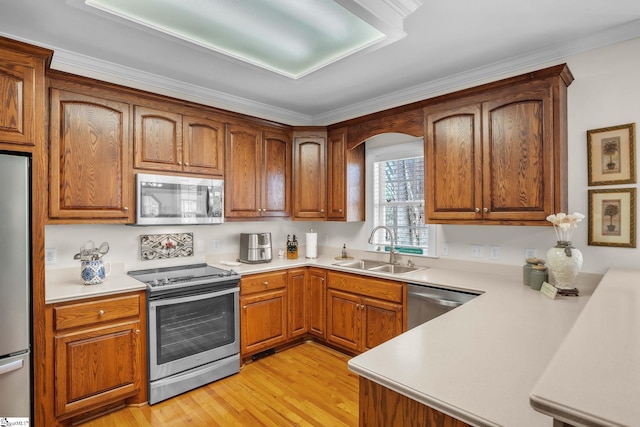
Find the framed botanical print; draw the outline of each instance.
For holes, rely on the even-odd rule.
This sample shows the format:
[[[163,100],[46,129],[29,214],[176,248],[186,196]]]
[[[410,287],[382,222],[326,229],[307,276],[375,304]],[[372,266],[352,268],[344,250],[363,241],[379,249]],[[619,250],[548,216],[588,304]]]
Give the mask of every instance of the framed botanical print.
[[[627,184],[636,183],[635,158],[635,123],[591,130],[587,130],[588,162],[588,186],[600,185]]]
[[[588,207],[589,211],[588,220],[588,244],[594,246],[607,246],[636,248],[636,188],[620,188],[618,189],[597,189],[588,191]]]

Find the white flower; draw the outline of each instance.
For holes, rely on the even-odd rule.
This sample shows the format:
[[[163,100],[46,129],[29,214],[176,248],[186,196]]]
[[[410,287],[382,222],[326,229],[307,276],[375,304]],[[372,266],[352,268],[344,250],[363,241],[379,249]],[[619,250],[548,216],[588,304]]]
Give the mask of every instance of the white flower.
[[[563,212],[555,214],[549,215],[546,219],[554,225],[554,228],[558,241],[570,241],[573,233],[579,222],[586,217],[582,214],[577,212],[570,214],[562,213]]]

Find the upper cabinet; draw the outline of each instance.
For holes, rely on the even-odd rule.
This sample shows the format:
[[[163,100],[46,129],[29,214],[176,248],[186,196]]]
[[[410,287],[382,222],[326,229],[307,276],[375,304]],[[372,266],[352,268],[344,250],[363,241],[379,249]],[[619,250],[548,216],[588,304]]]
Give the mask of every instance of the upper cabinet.
[[[226,131],[226,167],[227,173],[225,177],[225,217],[238,219],[268,217],[290,217],[291,159],[291,140],[287,132],[274,128],[262,128],[246,123],[228,123]]]
[[[89,220],[93,222],[129,222],[133,220],[131,171],[129,158],[131,153],[129,128],[130,112],[129,104],[117,101],[110,97],[98,97],[99,91],[87,89],[81,92],[65,89],[65,85],[52,82],[50,102],[50,113],[49,180],[50,194],[49,215],[52,220],[75,220]],[[86,93],[96,93],[95,97]]]
[[[326,196],[327,192],[326,179],[326,147],[327,139],[326,130],[317,130],[294,131],[293,152],[293,174],[294,218],[305,220],[324,220],[326,216]]]
[[[224,167],[224,126],[222,122],[206,118],[185,115],[172,111],[168,111],[142,106],[134,106],[134,168],[139,169],[147,169],[162,172],[182,172],[212,175],[222,175]]]
[[[441,102],[425,108],[425,141],[426,169],[425,178],[427,222],[440,223],[470,223],[536,225],[546,224],[546,217],[551,213],[566,210],[566,169],[567,163],[566,88],[572,79],[567,67],[560,67],[556,75],[506,86]]]
[[[51,54],[48,50],[41,49],[0,38],[0,143],[5,143],[32,146],[36,144],[36,135],[40,128],[42,120],[41,116],[44,106],[44,81],[45,63]]]
[[[365,221],[365,147],[364,143],[350,149],[347,148],[347,128],[341,128],[330,131],[328,135],[327,154],[327,219],[337,221]]]

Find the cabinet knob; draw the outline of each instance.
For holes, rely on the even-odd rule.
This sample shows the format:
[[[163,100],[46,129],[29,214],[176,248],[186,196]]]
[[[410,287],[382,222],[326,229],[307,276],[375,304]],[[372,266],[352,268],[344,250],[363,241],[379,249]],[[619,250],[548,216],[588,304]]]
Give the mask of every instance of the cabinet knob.
[[[484,207],[483,210],[484,213],[487,213],[488,212],[488,208]]]
[[[360,306],[360,310],[364,310],[365,309],[365,305],[363,304],[361,305]]]
[[[178,165],[182,165],[182,162],[180,161],[177,162]]]
[[[104,310],[99,310],[98,314],[99,316],[103,316],[105,314]]]
[[[139,335],[141,332],[138,328],[135,332],[136,335]]]
[[[245,310],[246,311],[247,310],[247,306],[246,305],[242,307],[244,311]]]
[[[186,166],[189,166],[189,163],[187,162],[186,161],[184,165]]]
[[[320,211],[321,213],[325,213],[323,212],[326,210],[322,209]]]
[[[265,286],[266,286],[270,283],[268,281],[264,281],[262,284]]]
[[[476,213],[479,213],[480,211],[480,209],[476,207],[475,210]]]
[[[123,208],[122,210],[125,212],[128,212],[129,208],[126,206],[124,207]]]
[[[344,211],[342,209],[338,209],[338,212],[341,213]]]

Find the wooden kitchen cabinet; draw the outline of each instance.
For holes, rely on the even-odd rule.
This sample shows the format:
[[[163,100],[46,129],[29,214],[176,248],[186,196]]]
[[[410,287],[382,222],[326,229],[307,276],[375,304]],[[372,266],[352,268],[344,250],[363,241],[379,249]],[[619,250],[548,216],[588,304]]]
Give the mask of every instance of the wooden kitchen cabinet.
[[[307,278],[307,267],[288,270],[287,299],[288,308],[287,312],[288,326],[288,339],[294,339],[307,333],[309,329],[309,305],[307,301],[309,297],[309,288]]]
[[[64,82],[55,81],[51,81],[50,105],[49,189],[50,193],[49,215],[51,222],[125,222],[133,222],[133,189],[130,165],[130,136],[129,132],[130,104],[118,101],[117,94],[103,93],[97,89],[70,84],[68,90]]]
[[[406,323],[403,308],[406,298],[404,285],[400,283],[341,273],[328,272],[327,309],[327,341],[346,349],[358,353],[374,347],[404,332]]]
[[[272,273],[256,274],[242,277],[240,284],[240,297],[241,357],[244,358],[251,355],[277,346],[286,342],[288,338],[287,327],[287,271],[281,271]]]
[[[309,333],[321,339],[326,339],[326,294],[327,290],[326,277],[326,271],[320,268],[310,267],[308,273],[307,279],[308,287],[308,293],[307,298],[309,318]]]
[[[294,219],[309,220],[326,220],[326,202],[327,198],[326,173],[326,147],[327,139],[326,130],[308,131],[294,131],[293,152],[293,177]]]
[[[145,291],[126,294],[53,304],[47,307],[49,323],[52,329],[49,335],[53,343],[52,375],[54,379],[54,410],[57,423],[65,425],[82,419],[83,414],[94,413],[102,408],[107,408],[118,403],[141,403],[146,401],[146,336],[145,332],[146,318],[146,306]]]
[[[147,169],[160,172],[170,172],[193,173],[217,176],[222,176],[224,168],[224,126],[222,122],[202,117],[197,117],[181,114],[179,108],[168,111],[137,105],[134,108],[134,168],[139,169]]]
[[[247,124],[229,123],[226,129],[226,143],[225,157],[227,173],[225,179],[225,216],[229,218],[242,219],[253,219],[263,217],[290,217],[291,179],[291,140],[287,132],[269,128],[261,128]]]
[[[546,217],[554,212],[566,211],[566,152],[567,148],[566,121],[566,88],[573,78],[565,66],[558,75],[541,80],[522,83],[444,102],[425,108],[425,153],[426,161],[425,186],[428,197],[426,201],[426,221],[434,223],[464,223],[547,225]]]
[[[45,64],[51,56],[51,51],[2,38],[0,38],[0,143],[7,143],[22,146],[34,146],[39,138],[35,138],[42,121],[41,115],[45,100],[44,96],[45,88]]]
[[[347,149],[347,127],[329,131],[327,142],[327,219],[337,221],[365,221],[365,145],[361,144],[351,149]]]

